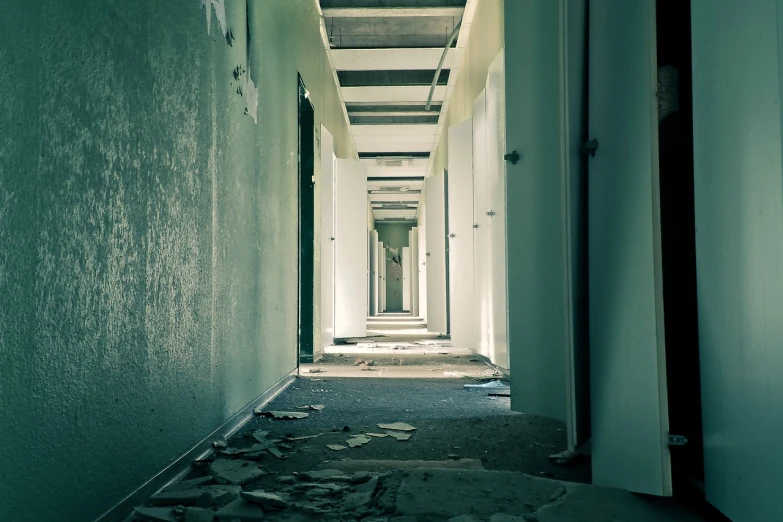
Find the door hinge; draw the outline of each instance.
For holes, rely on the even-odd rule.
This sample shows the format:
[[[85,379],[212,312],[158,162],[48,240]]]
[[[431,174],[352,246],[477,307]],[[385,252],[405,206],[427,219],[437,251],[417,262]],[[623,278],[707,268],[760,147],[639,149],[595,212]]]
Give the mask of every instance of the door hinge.
[[[479,226],[477,223],[473,225],[474,230],[475,229],[478,229],[479,227]]]
[[[491,217],[492,217],[497,214],[493,211],[491,210],[486,213],[486,215],[487,215]]]
[[[689,440],[684,435],[669,434],[669,447],[680,447],[688,445]]]
[[[580,150],[581,154],[590,156],[594,158],[599,146],[598,141],[593,139],[587,141],[581,145]]]
[[[510,153],[505,154],[504,156],[504,160],[509,161],[513,164],[511,165],[516,165],[521,157],[519,153],[515,150]]]

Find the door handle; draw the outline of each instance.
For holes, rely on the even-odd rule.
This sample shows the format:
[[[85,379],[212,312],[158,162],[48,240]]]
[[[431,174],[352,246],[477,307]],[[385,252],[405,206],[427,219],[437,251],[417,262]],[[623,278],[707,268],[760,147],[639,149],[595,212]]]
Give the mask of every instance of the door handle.
[[[428,251],[426,254],[427,258],[428,257],[431,255]]]
[[[505,154],[504,156],[504,160],[509,161],[513,164],[511,165],[516,165],[520,158],[521,157],[519,153],[515,150],[510,153]]]
[[[449,238],[453,238],[457,236],[456,235],[452,233],[450,235],[449,233]]]
[[[594,158],[599,146],[597,139],[591,139],[582,144],[580,148],[580,153],[583,155],[588,155]]]

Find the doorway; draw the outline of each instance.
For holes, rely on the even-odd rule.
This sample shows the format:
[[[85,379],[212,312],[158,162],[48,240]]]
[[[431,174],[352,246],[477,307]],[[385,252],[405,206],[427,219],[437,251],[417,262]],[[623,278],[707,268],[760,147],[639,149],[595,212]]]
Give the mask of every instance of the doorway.
[[[672,473],[674,495],[685,495],[703,489],[704,475],[696,269],[696,250],[694,197],[693,128],[690,3],[673,0],[657,0],[656,6],[658,86],[659,154],[664,316],[666,345],[666,367],[670,434],[684,436],[671,446]]]
[[[298,181],[299,205],[299,261],[298,270],[299,274],[298,285],[299,289],[298,332],[299,363],[313,363],[314,325],[313,327],[314,309],[314,146],[314,109],[307,89],[300,75],[298,75],[298,100],[299,108],[298,115],[299,137],[299,177]]]

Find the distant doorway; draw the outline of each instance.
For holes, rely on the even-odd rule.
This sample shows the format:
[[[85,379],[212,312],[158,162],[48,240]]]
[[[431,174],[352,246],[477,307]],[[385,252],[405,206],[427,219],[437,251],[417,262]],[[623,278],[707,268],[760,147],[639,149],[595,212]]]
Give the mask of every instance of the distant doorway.
[[[299,179],[298,183],[299,201],[299,282],[298,336],[299,360],[302,364],[313,362],[314,325],[313,327],[314,309],[314,116],[314,108],[309,98],[309,94],[300,75],[298,81],[298,89],[299,109],[298,114],[299,136]]]

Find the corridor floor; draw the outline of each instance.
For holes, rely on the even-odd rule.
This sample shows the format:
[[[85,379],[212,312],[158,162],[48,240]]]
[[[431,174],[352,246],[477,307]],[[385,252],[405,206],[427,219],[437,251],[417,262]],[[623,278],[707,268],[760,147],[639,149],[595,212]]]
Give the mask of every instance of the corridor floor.
[[[201,522],[227,520],[421,522],[453,520],[459,522],[509,522],[525,520],[548,522],[626,521],[645,522],[668,520],[688,522],[700,520],[680,510],[669,502],[651,501],[628,493],[582,485],[589,480],[589,462],[583,460],[567,468],[553,464],[547,457],[566,448],[565,427],[559,422],[509,411],[509,399],[462,388],[473,379],[420,379],[344,378],[316,374],[299,378],[228,441],[218,441],[218,452],[194,466],[185,483],[173,484],[136,512],[137,520]]]

